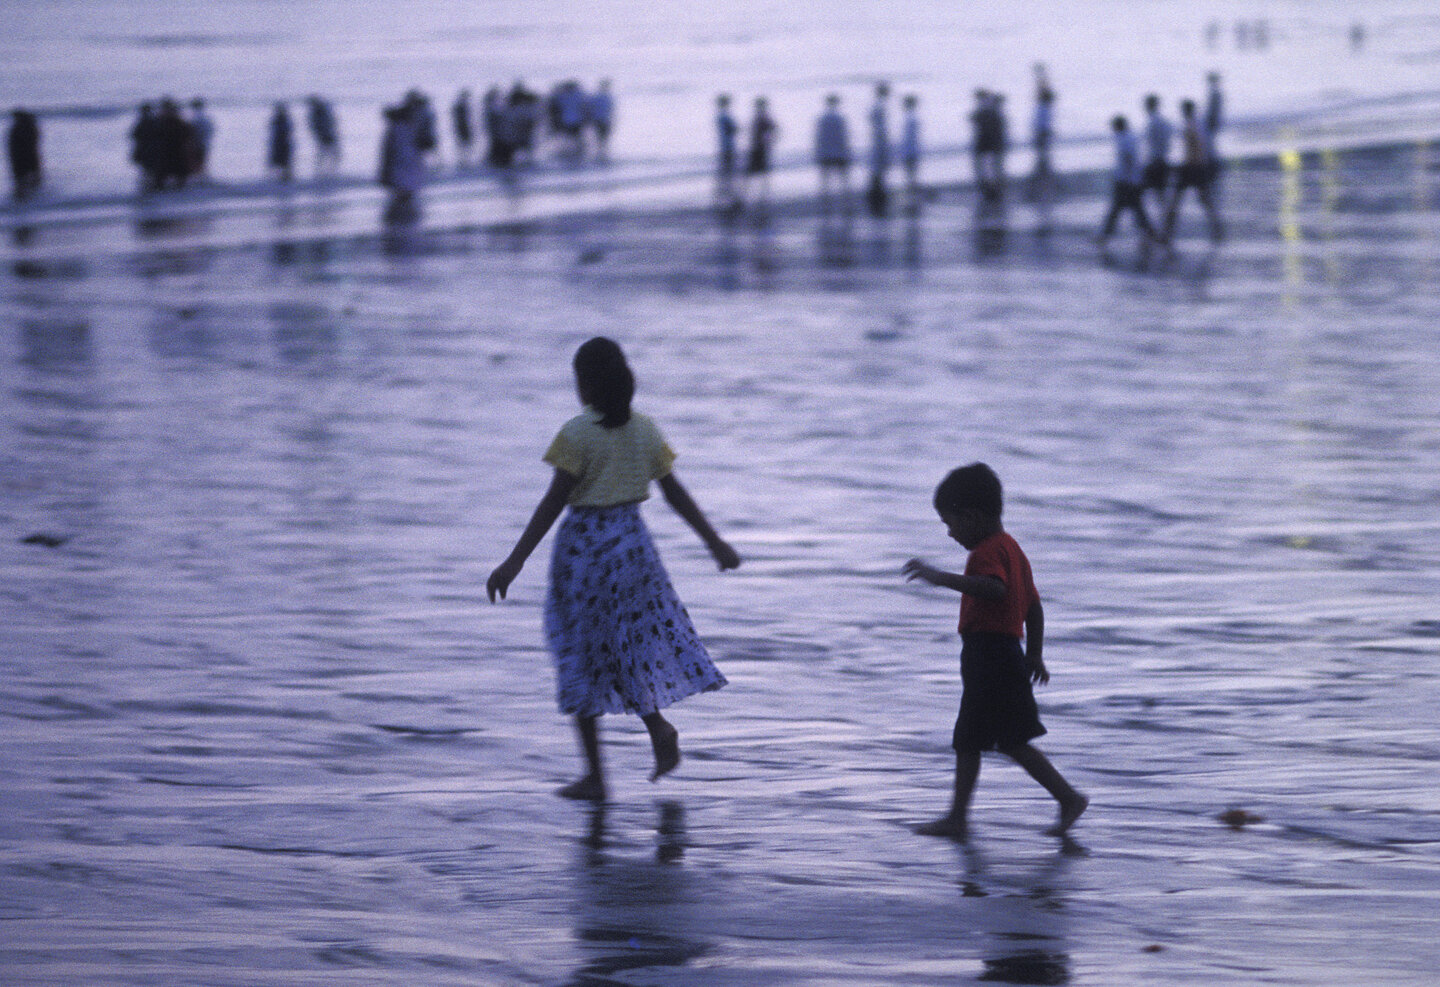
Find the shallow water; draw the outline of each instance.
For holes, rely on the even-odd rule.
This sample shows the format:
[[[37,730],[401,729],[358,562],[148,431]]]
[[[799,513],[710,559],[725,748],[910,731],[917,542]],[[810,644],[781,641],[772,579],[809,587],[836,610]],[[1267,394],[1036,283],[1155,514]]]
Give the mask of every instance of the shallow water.
[[[1228,242],[1208,251],[1189,212],[1178,258],[1142,258],[1122,237],[1107,264],[1088,240],[1101,203],[1069,199],[1044,237],[1020,206],[1003,234],[977,228],[967,201],[947,194],[916,219],[846,224],[787,207],[765,222],[615,209],[499,226],[441,217],[413,231],[327,237],[324,222],[260,212],[244,244],[194,228],[153,228],[117,246],[43,226],[9,247],[3,278],[0,693],[0,971],[14,984],[571,983],[1427,983],[1436,961],[1437,818],[1437,493],[1437,173],[1427,146],[1299,157],[1226,175]],[[639,373],[640,399],[680,451],[679,473],[747,562],[723,576],[662,502],[646,510],[679,589],[732,686],[676,707],[688,758],[674,777],[650,787],[644,734],[630,718],[606,720],[614,802],[602,812],[553,798],[578,765],[569,726],[555,713],[539,625],[544,546],[500,607],[484,602],[483,579],[512,543],[547,479],[538,455],[574,406],[569,355],[595,332],[621,339]],[[986,761],[969,847],[918,838],[907,827],[944,809],[957,681],[954,598],[898,578],[905,558],[962,563],[928,506],[931,486],[953,464],[986,459],[1008,484],[1007,524],[1030,553],[1047,607],[1051,686],[1040,691],[1047,753],[1095,802],[1068,843],[1039,835],[1053,810],[1014,767]],[[1262,818],[1237,831],[1215,817],[1232,807]]]
[[[1034,62],[1046,63],[1057,93],[1058,160],[1072,168],[1079,142],[1103,140],[1117,111],[1139,118],[1143,93],[1158,92],[1172,116],[1181,98],[1203,98],[1205,73],[1222,72],[1228,97],[1224,150],[1229,154],[1255,133],[1337,112],[1366,138],[1431,126],[1439,103],[1440,17],[1428,0],[1274,0],[1023,0],[958,7],[947,0],[915,0],[881,5],[859,0],[793,5],[764,0],[715,0],[702,4],[639,4],[631,0],[431,0],[398,7],[361,0],[234,0],[201,6],[183,0],[31,0],[7,5],[7,29],[0,41],[0,92],[43,116],[48,201],[83,202],[131,194],[136,186],[127,135],[140,102],[205,97],[217,126],[210,171],[219,187],[251,190],[264,179],[266,124],[274,101],[288,101],[297,126],[297,174],[309,177],[314,161],[301,104],[319,92],[337,104],[346,178],[374,181],[384,108],[415,86],[430,94],[443,118],[442,169],[455,165],[446,111],[457,92],[524,82],[541,91],[568,77],[591,87],[610,77],[619,103],[613,150],[616,163],[693,167],[712,155],[714,95],[730,91],[743,118],[755,96],[766,95],[781,126],[777,161],[808,162],[815,117],[827,92],[841,93],[858,141],[877,78],[920,98],[926,153],[966,144],[973,89],[980,85],[1006,94],[1017,153],[1029,134]],[[1245,28],[1265,23],[1267,44],[1248,44]],[[1365,44],[1352,50],[1348,33],[1357,22],[1366,29]]]

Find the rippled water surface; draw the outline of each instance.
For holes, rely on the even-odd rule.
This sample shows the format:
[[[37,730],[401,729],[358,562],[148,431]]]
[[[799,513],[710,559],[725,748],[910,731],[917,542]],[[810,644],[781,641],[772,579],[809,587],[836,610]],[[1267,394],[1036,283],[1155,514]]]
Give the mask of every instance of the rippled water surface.
[[[1439,566],[1437,170],[1425,146],[1242,168],[1226,176],[1230,240],[1208,252],[1187,224],[1178,257],[1141,264],[1128,244],[1103,264],[1088,239],[1101,204],[1066,202],[1048,239],[1017,208],[1007,234],[976,233],[967,203],[946,196],[917,219],[839,224],[783,209],[767,224],[609,210],[549,222],[324,239],[289,217],[256,246],[206,245],[206,230],[136,229],[133,250],[46,250],[64,234],[41,229],[7,255],[0,340],[0,791],[0,979],[17,984],[458,984],[1425,983],[1436,959]],[[732,686],[676,707],[688,758],[674,777],[651,787],[643,732],[630,717],[605,721],[614,800],[601,812],[553,797],[579,763],[540,641],[543,547],[500,607],[484,602],[483,579],[510,547],[548,479],[538,455],[575,406],[569,355],[596,332],[622,340],[640,376],[639,400],[680,451],[679,473],[747,562],[724,576],[658,499],[645,509],[680,591]],[[913,836],[907,828],[945,807],[957,691],[956,598],[900,581],[906,557],[962,564],[928,505],[931,487],[948,468],[979,458],[1008,484],[1007,525],[1029,551],[1047,607],[1051,685],[1040,693],[1048,753],[1095,801],[1069,843],[1040,835],[1053,809],[1016,768],[986,761],[968,847]],[[1228,808],[1252,814],[1240,830],[1216,820]]]

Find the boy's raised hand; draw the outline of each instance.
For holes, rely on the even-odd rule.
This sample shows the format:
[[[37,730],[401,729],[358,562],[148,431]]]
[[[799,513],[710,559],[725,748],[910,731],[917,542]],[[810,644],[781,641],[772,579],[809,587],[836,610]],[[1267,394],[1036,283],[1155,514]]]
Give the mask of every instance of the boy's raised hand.
[[[902,573],[908,582],[920,579],[933,584],[938,571],[920,558],[912,558],[906,562],[902,568]]]

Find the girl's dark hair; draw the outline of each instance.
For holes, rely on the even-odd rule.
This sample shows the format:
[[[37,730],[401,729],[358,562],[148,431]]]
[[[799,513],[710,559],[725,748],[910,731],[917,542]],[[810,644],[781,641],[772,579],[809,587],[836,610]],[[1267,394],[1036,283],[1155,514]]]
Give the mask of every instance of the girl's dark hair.
[[[574,357],[573,365],[581,398],[602,415],[600,423],[604,428],[617,428],[626,424],[631,417],[630,405],[635,391],[635,380],[619,345],[607,337],[595,337],[580,346]]]
[[[938,513],[956,515],[966,509],[974,509],[998,519],[1002,514],[1003,498],[1001,482],[995,473],[986,464],[977,462],[951,471],[936,488],[934,496],[934,507]]]

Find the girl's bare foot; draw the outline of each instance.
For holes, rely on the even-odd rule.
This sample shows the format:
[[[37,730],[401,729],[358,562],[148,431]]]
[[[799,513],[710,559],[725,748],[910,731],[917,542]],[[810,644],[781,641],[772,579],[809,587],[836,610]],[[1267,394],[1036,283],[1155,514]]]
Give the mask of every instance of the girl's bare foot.
[[[965,819],[947,815],[934,821],[916,826],[915,831],[919,835],[937,836],[962,841],[968,837],[968,825]]]
[[[1077,792],[1074,799],[1061,805],[1058,819],[1055,825],[1045,831],[1047,835],[1063,836],[1088,807],[1089,798]]]
[[[681,760],[681,754],[678,742],[678,731],[667,723],[662,728],[656,731],[652,738],[655,756],[655,768],[649,780],[654,782],[677,767]]]
[[[557,790],[556,794],[564,798],[583,801],[602,802],[606,799],[605,785],[601,779],[591,776],[587,776]]]

